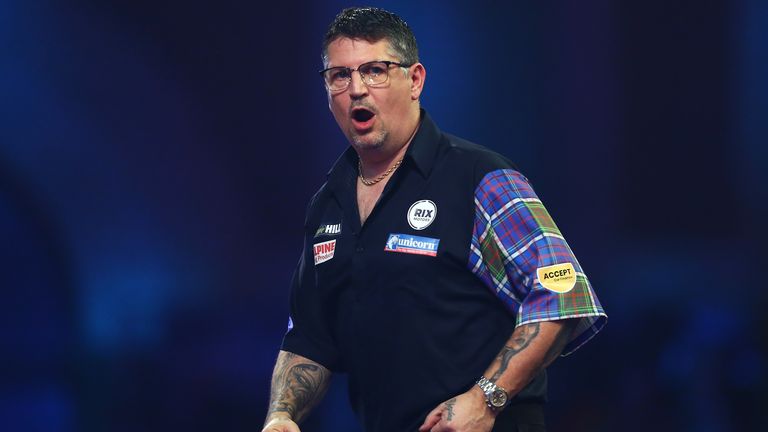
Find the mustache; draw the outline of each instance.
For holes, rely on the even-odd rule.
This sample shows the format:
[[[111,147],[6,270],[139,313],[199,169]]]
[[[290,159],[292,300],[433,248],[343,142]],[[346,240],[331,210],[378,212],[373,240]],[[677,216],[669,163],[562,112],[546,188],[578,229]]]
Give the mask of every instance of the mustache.
[[[374,114],[378,114],[378,110],[372,105],[364,101],[353,101],[350,106],[349,109],[349,115],[351,116],[353,112],[356,108],[363,108],[373,113]]]

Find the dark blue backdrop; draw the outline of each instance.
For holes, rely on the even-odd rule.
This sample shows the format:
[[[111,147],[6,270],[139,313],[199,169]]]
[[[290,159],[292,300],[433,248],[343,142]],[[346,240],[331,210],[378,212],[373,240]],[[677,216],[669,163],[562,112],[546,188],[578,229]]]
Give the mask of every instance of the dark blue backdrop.
[[[269,376],[287,319],[287,285],[299,251],[305,204],[346,144],[330,115],[319,76],[319,44],[326,25],[346,3],[248,2],[23,1],[0,1],[0,422],[2,431],[259,430],[266,409]],[[552,367],[550,423],[552,431],[747,431],[766,423],[767,340],[765,261],[768,143],[767,3],[759,0],[684,2],[597,2],[508,2],[494,6],[473,2],[374,1],[402,15],[414,28],[428,73],[422,104],[445,130],[498,150],[513,159],[531,180],[586,269],[610,317],[608,327],[594,341]],[[347,405],[341,376],[303,431],[358,430]]]

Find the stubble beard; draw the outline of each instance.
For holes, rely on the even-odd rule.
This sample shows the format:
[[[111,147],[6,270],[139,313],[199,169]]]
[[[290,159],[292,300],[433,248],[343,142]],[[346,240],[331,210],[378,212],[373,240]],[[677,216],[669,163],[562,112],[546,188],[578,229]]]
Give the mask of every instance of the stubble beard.
[[[372,132],[362,136],[356,134],[352,131],[351,138],[351,145],[359,152],[373,151],[382,149],[389,135],[387,131],[382,130],[380,131]]]

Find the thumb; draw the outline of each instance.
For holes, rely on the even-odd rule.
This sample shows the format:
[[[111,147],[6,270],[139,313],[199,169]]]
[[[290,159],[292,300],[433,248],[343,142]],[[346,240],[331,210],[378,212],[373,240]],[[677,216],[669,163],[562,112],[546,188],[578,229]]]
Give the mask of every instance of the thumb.
[[[264,430],[263,432],[300,432],[298,428],[291,425],[278,425],[280,426],[275,426]]]
[[[263,432],[301,432],[298,426],[295,422],[288,420],[273,420],[266,425],[262,431]]]
[[[440,421],[442,413],[442,408],[440,405],[429,413],[425,419],[424,423],[419,427],[419,432],[425,432],[429,431]]]

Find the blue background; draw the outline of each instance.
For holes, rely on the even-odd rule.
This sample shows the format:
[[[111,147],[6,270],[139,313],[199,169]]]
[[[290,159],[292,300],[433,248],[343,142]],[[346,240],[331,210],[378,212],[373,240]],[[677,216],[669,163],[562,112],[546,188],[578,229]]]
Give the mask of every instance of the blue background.
[[[305,205],[346,143],[331,116],[319,76],[321,35],[344,3],[252,2],[8,1],[0,5],[0,431],[259,430],[266,410],[270,372],[287,320],[287,286],[299,252]],[[442,129],[490,147],[512,158],[530,179],[578,256],[610,317],[607,328],[579,352],[552,365],[549,419],[552,431],[749,431],[767,423],[766,241],[768,140],[768,3],[759,0],[598,2],[466,2],[374,1],[404,17],[414,29],[428,74],[422,102]],[[347,406],[343,375],[305,426],[304,431],[359,430]]]

